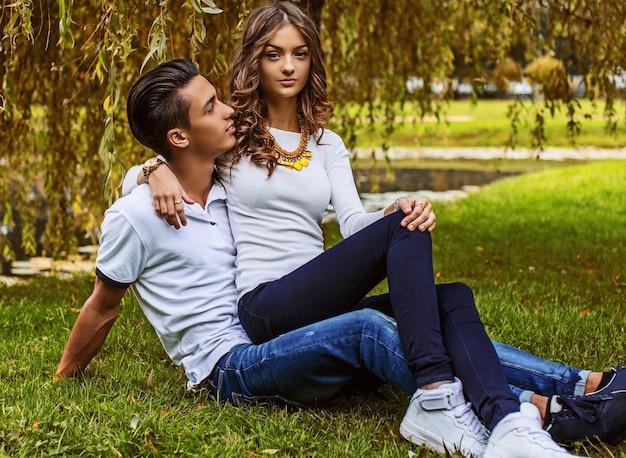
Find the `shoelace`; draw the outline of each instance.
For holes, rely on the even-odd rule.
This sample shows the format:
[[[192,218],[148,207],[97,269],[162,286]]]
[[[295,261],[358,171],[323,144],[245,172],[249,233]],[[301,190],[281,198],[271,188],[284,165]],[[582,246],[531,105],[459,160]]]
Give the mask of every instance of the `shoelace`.
[[[546,450],[563,451],[564,449],[554,442],[551,436],[547,431],[539,429],[534,429],[528,428],[528,432],[530,439],[539,445]]]
[[[599,417],[596,406],[593,398],[588,400],[583,397],[578,397],[576,399],[558,396],[558,402],[570,409],[579,417],[586,422],[591,423],[595,423]]]
[[[482,423],[481,424],[471,407],[471,403],[467,402],[454,407],[453,412],[455,418],[463,425],[468,427],[469,432],[478,436],[484,436],[486,433],[486,429]]]

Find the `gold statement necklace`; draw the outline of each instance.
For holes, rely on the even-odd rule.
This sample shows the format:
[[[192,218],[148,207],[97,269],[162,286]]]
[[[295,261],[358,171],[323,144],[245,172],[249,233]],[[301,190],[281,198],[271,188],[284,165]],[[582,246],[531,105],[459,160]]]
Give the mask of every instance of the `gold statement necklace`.
[[[272,138],[272,145],[271,147],[277,160],[277,164],[298,171],[302,170],[303,167],[307,167],[309,163],[309,159],[312,155],[312,152],[306,150],[310,137],[309,129],[305,127],[300,116],[299,117],[301,132],[301,136],[298,148],[292,152],[287,151],[278,145],[274,137],[270,135]]]

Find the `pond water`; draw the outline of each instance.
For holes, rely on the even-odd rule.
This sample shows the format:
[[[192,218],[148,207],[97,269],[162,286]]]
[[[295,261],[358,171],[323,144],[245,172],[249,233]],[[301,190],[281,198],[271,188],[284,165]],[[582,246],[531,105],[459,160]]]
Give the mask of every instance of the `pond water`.
[[[355,170],[355,180],[365,208],[369,211],[374,211],[383,208],[400,197],[409,195],[414,196],[425,197],[434,202],[457,199],[462,197],[484,185],[503,178],[519,174],[519,172],[506,172],[475,170],[442,169],[402,169],[392,170],[390,176],[385,169],[365,170]]]

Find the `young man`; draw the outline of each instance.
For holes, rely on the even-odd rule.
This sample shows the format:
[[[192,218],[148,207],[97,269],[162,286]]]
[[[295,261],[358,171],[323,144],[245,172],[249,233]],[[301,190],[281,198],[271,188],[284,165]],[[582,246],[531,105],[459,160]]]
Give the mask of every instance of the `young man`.
[[[220,399],[238,403],[252,398],[277,397],[298,405],[313,405],[328,398],[366,371],[383,381],[391,383],[408,393],[415,393],[417,386],[404,358],[394,320],[374,310],[360,310],[290,332],[261,345],[253,345],[238,322],[235,286],[235,255],[225,202],[225,190],[212,175],[216,158],[233,147],[235,143],[232,109],[220,102],[213,87],[191,62],[178,60],[163,64],[148,72],[135,83],[128,97],[128,117],[132,132],[141,143],[163,156],[187,193],[197,203],[185,207],[188,223],[184,231],[176,230],[154,212],[149,187],[141,186],[130,195],[117,201],[105,214],[96,268],[97,279],[93,292],[79,314],[56,372],[55,379],[65,378],[85,369],[103,344],[119,313],[121,298],[130,286],[172,360],[185,368],[189,388],[206,383]],[[600,435],[605,440],[616,440],[626,429],[614,412],[625,403],[615,386],[626,386],[621,370],[605,383],[600,393],[585,398],[569,395],[552,397],[563,413],[552,417],[552,432],[557,440],[569,441]],[[519,356],[533,357],[522,352],[512,354],[510,361],[503,360],[509,377],[522,381],[533,372],[516,366]],[[569,381],[575,374],[572,368],[545,362],[552,374],[560,370],[559,380]],[[577,413],[588,406],[600,414],[593,424]],[[517,456],[504,445],[491,445],[492,452],[504,446],[503,456]],[[535,440],[544,445],[553,443],[535,432]],[[550,380],[535,375],[526,385]],[[571,456],[556,449],[554,455],[542,454],[536,456]],[[508,347],[503,346],[498,351],[507,353]]]

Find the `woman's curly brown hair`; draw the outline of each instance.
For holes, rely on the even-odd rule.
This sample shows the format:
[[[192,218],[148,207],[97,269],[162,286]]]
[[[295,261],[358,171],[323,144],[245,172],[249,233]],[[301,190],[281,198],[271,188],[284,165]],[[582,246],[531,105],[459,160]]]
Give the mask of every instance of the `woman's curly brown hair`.
[[[293,3],[286,1],[280,1],[261,6],[252,12],[247,19],[242,35],[234,49],[229,67],[229,75],[230,103],[235,111],[234,120],[237,127],[237,141],[232,158],[233,164],[239,161],[243,155],[249,155],[254,164],[267,167],[270,177],[278,164],[272,150],[273,139],[263,123],[268,114],[267,107],[259,87],[260,79],[259,68],[264,49],[275,32],[285,24],[292,24],[303,34],[312,59],[307,84],[298,95],[298,111],[301,116],[301,121],[319,143],[325,126],[333,112],[332,104],[328,101],[325,64],[319,32],[307,13]]]

